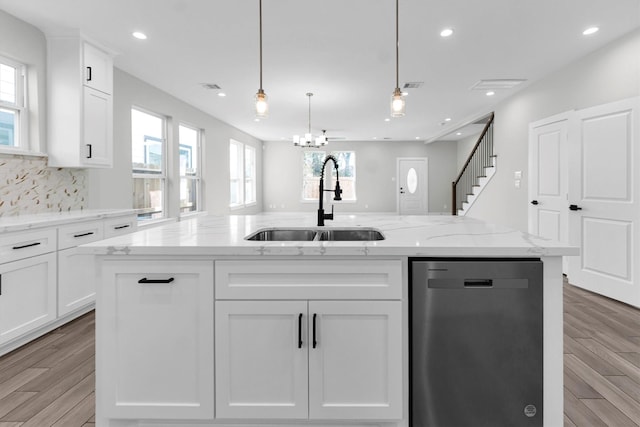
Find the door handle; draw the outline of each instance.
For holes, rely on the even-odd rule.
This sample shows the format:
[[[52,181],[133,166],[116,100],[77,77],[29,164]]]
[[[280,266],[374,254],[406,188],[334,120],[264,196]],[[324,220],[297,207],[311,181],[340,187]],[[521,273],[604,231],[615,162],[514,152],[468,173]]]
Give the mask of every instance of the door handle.
[[[402,187],[400,187],[400,194],[405,194],[404,188]]]
[[[313,330],[313,345],[312,343],[314,350],[317,346],[316,333],[316,321],[317,313],[314,313],[313,318],[313,326],[312,324]]]
[[[582,209],[582,208],[577,205],[573,204],[569,206],[569,209],[573,211],[583,210]]]
[[[303,313],[299,313],[298,322],[298,348],[301,349],[303,344],[302,335],[302,323]]]
[[[532,200],[531,203],[533,205],[537,205],[540,203],[536,200]]]

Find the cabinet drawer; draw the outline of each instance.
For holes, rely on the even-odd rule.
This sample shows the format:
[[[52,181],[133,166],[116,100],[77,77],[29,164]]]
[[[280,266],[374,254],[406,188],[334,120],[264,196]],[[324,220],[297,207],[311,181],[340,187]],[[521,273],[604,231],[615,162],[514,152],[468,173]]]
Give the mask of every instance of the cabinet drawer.
[[[56,239],[56,228],[52,228],[41,230],[3,234],[0,245],[0,259],[2,263],[22,259],[55,251],[57,246]]]
[[[298,258],[294,260],[257,260],[235,261],[215,261],[215,279],[216,299],[374,299],[402,299],[402,262],[398,260],[306,260]]]
[[[104,223],[104,239],[116,236],[133,232],[137,230],[137,220],[135,215],[130,215],[130,216],[107,219]]]
[[[69,248],[103,239],[104,238],[103,225],[103,221],[90,221],[88,222],[84,222],[62,226],[58,227],[58,249],[60,250]]]

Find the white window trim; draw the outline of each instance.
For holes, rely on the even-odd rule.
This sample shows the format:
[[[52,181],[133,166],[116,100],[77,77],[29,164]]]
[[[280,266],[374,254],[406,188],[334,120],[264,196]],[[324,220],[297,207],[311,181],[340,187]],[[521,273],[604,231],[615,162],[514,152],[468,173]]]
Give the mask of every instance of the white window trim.
[[[16,130],[17,135],[14,135],[14,141],[18,141],[16,146],[0,146],[0,154],[10,154],[31,155],[41,157],[47,157],[42,153],[36,152],[32,149],[29,136],[29,112],[27,78],[27,65],[0,55],[0,63],[13,67],[17,70],[16,83],[16,103],[9,103],[5,101],[0,101],[0,108],[17,111],[18,115],[18,126]]]
[[[232,203],[229,196],[229,209],[234,211],[251,207],[258,205],[257,204],[257,148],[252,145],[243,143],[234,139],[230,139],[229,146],[234,145],[238,147],[241,155],[241,160],[238,162],[241,166],[240,177],[236,179],[242,183],[240,190],[241,190],[241,197],[242,203]],[[256,200],[246,203],[246,186],[245,169],[246,165],[245,150],[248,148],[254,151],[255,168],[254,181],[254,193]],[[228,178],[229,176],[229,192],[231,187],[231,174],[229,170]],[[228,158],[230,161],[230,150],[229,152]]]
[[[169,215],[168,207],[169,199],[169,186],[167,170],[168,170],[168,161],[167,157],[168,149],[168,137],[167,139],[169,117],[165,115],[154,112],[139,106],[132,106],[130,112],[135,109],[140,112],[160,118],[163,122],[162,131],[163,134],[161,139],[162,141],[162,168],[161,173],[135,173],[132,166],[132,179],[139,178],[148,178],[161,179],[162,183],[163,195],[162,208],[163,215],[161,218],[151,219],[141,219],[137,216],[138,225],[145,224],[157,224],[164,221],[173,219]],[[136,209],[136,216],[138,213]]]
[[[197,210],[183,213],[179,212],[179,218],[185,218],[197,215],[203,212],[202,205],[203,198],[202,191],[203,187],[202,170],[202,149],[203,129],[197,126],[192,125],[185,122],[178,122],[178,151],[180,147],[179,128],[182,127],[188,128],[197,132],[197,149],[196,170],[197,172],[195,176],[183,175],[178,172],[179,176],[179,181],[183,178],[194,180],[197,180],[197,197],[196,201],[197,205]],[[179,162],[179,152],[177,157]],[[180,211],[180,206],[177,207]]]

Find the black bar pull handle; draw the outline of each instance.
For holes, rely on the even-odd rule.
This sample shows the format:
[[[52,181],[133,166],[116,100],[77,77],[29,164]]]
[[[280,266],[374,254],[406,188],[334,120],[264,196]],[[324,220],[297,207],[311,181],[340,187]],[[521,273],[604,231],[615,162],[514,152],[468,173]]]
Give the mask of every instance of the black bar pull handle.
[[[465,288],[485,288],[492,287],[493,285],[493,280],[491,279],[465,279],[464,284]]]
[[[2,294],[2,276],[0,273],[0,297]]]
[[[540,203],[536,200],[532,200],[531,203],[533,205],[537,205]]]
[[[91,66],[87,66],[87,77],[86,81],[92,81],[92,68]]]
[[[573,204],[569,206],[569,209],[573,211],[583,210],[582,209],[582,208],[577,205]]]
[[[303,344],[302,335],[302,325],[303,313],[299,313],[298,320],[298,348],[301,349]]]
[[[171,283],[175,280],[172,276],[171,278],[165,279],[151,279],[143,278],[138,281],[139,284],[167,284]]]
[[[116,226],[113,228],[116,230],[118,230],[130,227],[130,225],[128,224],[124,225]]]
[[[36,246],[41,244],[41,242],[34,242],[36,243],[32,243],[19,246],[14,246],[12,249],[16,250],[31,247]]]
[[[78,234],[74,235],[74,238],[78,238],[87,236],[92,235],[95,233],[93,232],[85,232],[87,233]]]
[[[86,144],[88,148],[88,153],[87,158],[92,158],[92,144]]]
[[[314,313],[313,316],[313,347],[314,349],[317,347],[316,330],[316,323],[317,313]]]

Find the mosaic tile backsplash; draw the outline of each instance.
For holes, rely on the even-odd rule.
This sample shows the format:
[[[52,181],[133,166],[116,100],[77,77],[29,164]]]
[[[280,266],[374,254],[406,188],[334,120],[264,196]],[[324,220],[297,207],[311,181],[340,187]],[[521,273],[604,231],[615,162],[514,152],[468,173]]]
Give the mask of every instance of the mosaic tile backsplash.
[[[27,157],[13,155],[0,155],[0,217],[28,214],[87,209],[86,171],[80,169],[54,168],[47,167],[47,158]]]

